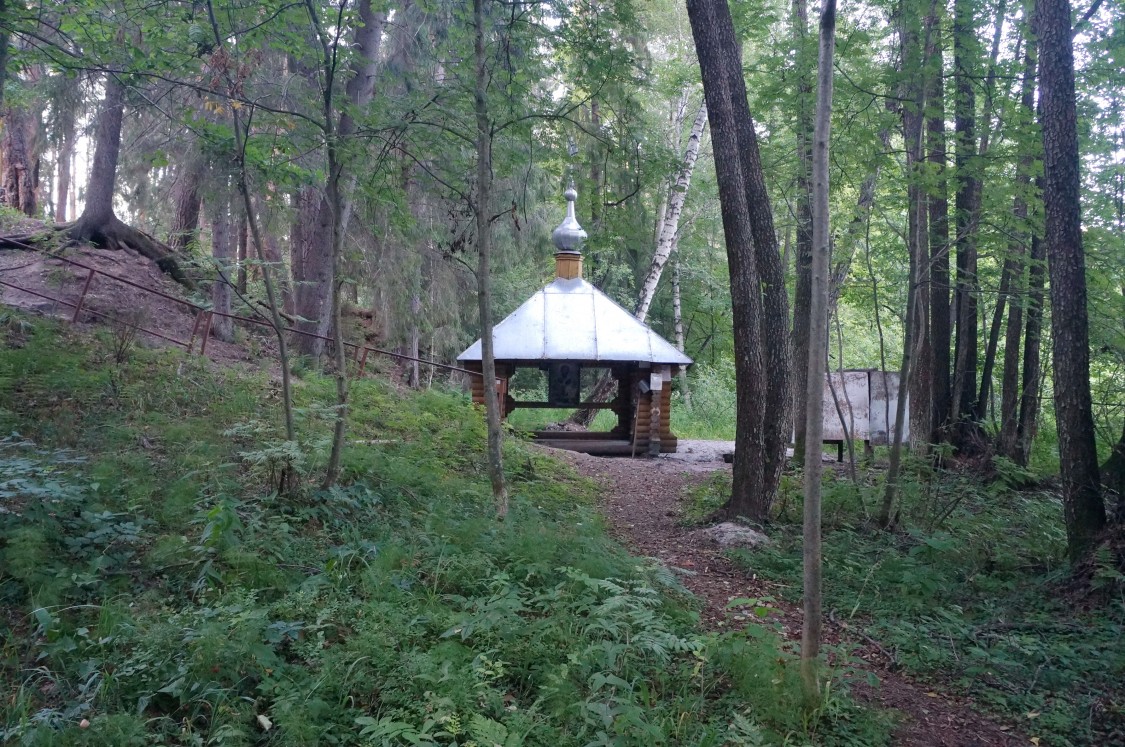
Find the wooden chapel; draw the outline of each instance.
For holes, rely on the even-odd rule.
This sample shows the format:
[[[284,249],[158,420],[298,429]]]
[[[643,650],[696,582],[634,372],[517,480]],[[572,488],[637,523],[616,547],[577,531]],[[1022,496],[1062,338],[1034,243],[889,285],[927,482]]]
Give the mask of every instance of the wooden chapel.
[[[568,214],[551,235],[555,245],[556,277],[493,328],[497,388],[503,418],[517,408],[608,408],[616,414],[616,425],[608,432],[539,431],[533,436],[548,445],[598,455],[653,455],[677,451],[677,440],[671,429],[671,378],[693,361],[582,277],[581,244],[587,235],[575,217],[576,192],[572,186],[565,193]],[[547,372],[547,402],[516,401],[509,393],[509,380],[518,368],[535,368]],[[606,370],[616,384],[616,393],[607,403],[582,400],[581,371],[591,369]],[[456,358],[469,370],[482,371],[480,340],[476,341]],[[483,378],[475,375],[472,379],[472,401],[484,404]]]

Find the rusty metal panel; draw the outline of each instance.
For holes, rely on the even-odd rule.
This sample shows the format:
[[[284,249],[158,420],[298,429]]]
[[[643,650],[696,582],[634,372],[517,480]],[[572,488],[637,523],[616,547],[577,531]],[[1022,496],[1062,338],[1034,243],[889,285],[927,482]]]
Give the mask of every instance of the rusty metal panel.
[[[893,438],[899,394],[908,398],[908,393],[901,390],[898,373],[872,370],[869,374],[870,412],[870,421],[871,425],[869,438],[874,445],[888,445]],[[903,425],[903,442],[909,440],[909,398],[905,402],[907,416]]]
[[[839,414],[843,413],[848,438],[859,440],[867,439],[870,428],[870,419],[868,371],[845,371],[827,373],[823,393],[823,439],[827,441],[836,440],[845,440],[845,430]]]

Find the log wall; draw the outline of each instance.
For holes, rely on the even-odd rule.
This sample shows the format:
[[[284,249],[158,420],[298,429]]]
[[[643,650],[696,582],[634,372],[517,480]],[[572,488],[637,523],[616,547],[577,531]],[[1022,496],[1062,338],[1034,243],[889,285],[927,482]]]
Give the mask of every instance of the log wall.
[[[634,369],[629,378],[630,390],[636,398],[636,410],[634,422],[634,437],[633,441],[636,453],[641,454],[646,452],[650,444],[652,404],[654,394],[659,396],[660,419],[659,432],[661,453],[675,453],[679,441],[671,429],[671,381],[665,381],[659,392],[639,393],[639,384],[642,380],[648,381],[651,369]],[[672,377],[676,374],[678,368],[672,367]]]
[[[514,367],[506,364],[496,363],[496,383],[502,419],[506,417],[510,410],[508,391],[508,381]],[[484,406],[484,376],[470,376],[470,390],[473,403]],[[482,372],[482,364],[478,362],[467,362],[464,367],[471,371]]]

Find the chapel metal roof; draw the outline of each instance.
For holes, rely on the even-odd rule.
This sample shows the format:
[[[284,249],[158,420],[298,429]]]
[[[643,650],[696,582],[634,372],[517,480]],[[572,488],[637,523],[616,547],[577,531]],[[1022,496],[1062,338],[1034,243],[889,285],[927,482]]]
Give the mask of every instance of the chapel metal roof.
[[[494,358],[503,361],[570,360],[690,365],[692,360],[595,287],[581,278],[569,279],[556,278],[493,328]],[[480,339],[458,356],[457,361],[480,361],[482,356]]]
[[[690,365],[692,360],[595,287],[582,279],[557,277],[493,328],[494,359],[505,361],[547,361],[551,360],[629,362]],[[567,204],[567,215],[551,236],[559,256],[580,255],[580,245],[587,235],[578,223],[575,214],[576,192],[572,184],[564,193]],[[457,357],[458,362],[482,360],[481,343],[479,339]]]

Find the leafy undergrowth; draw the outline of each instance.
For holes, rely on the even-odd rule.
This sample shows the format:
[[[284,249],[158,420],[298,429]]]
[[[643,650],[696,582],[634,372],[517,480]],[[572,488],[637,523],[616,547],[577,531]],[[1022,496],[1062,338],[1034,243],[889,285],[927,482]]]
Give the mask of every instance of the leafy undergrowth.
[[[690,600],[667,570],[627,555],[611,543],[593,509],[591,487],[562,466],[513,441],[506,446],[514,500],[507,522],[495,521],[483,468],[483,420],[461,395],[432,392],[409,396],[370,381],[356,382],[344,486],[283,500],[272,489],[284,464],[297,465],[311,486],[324,458],[332,382],[310,375],[297,381],[302,441],[278,441],[278,394],[263,377],[215,371],[169,351],[116,352],[112,335],[93,340],[44,322],[8,316],[0,330],[0,433],[0,491],[0,742],[36,745],[576,745],[885,744],[885,720],[853,705],[835,686],[816,707],[801,709],[794,653],[767,627],[721,636],[698,634]]]
[[[980,707],[1004,714],[1044,744],[1125,744],[1125,584],[1107,550],[1094,557],[1092,571],[1083,577],[1079,591],[1067,564],[1062,509],[1057,496],[1047,491],[1018,491],[1007,486],[1003,478],[988,486],[969,474],[933,471],[915,462],[903,490],[901,531],[887,534],[874,529],[867,517],[883,494],[877,478],[861,488],[828,470],[824,486],[824,606],[838,619],[859,626],[887,649],[906,670],[941,681],[971,697]],[[739,562],[799,595],[801,573],[800,480],[787,474],[771,548],[737,556]],[[689,498],[703,511],[723,488],[713,486]],[[997,472],[1014,484],[1026,481],[1013,464],[1000,462]]]
[[[735,440],[735,415],[736,393],[733,360],[724,357],[714,364],[698,363],[690,373],[690,405],[680,389],[678,376],[674,382],[673,400],[671,410],[671,424],[673,432],[682,439]]]

